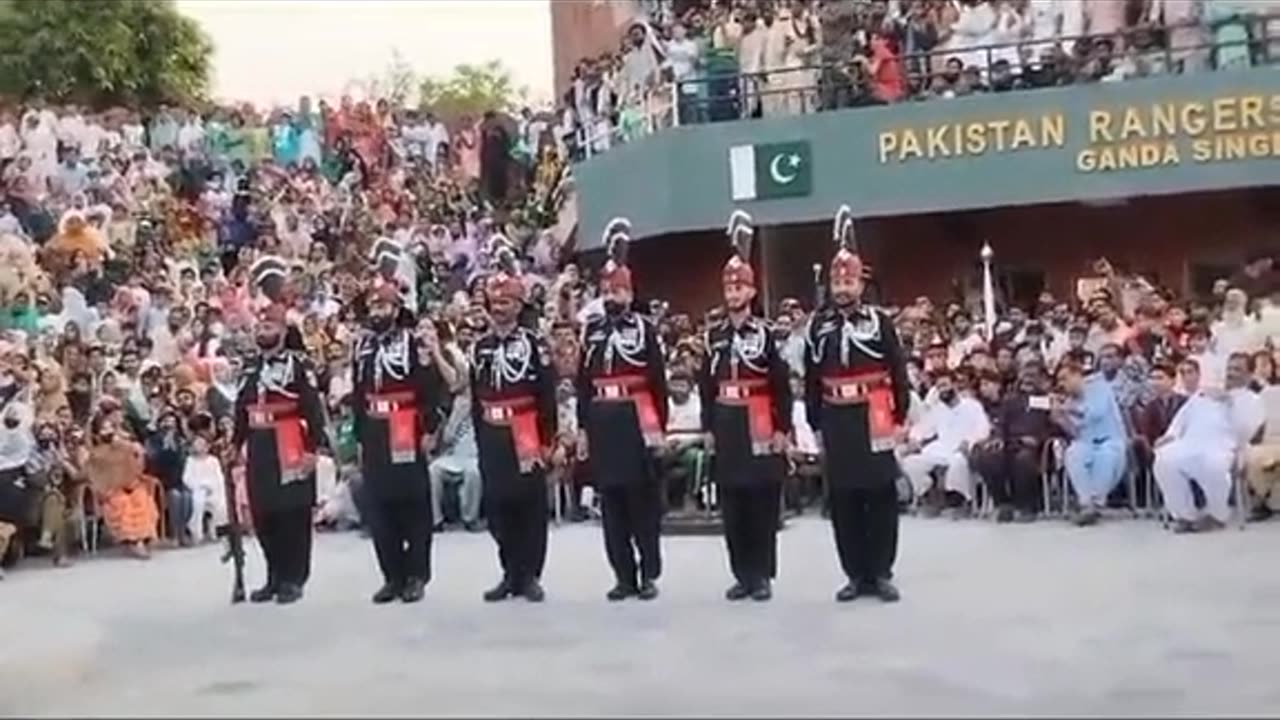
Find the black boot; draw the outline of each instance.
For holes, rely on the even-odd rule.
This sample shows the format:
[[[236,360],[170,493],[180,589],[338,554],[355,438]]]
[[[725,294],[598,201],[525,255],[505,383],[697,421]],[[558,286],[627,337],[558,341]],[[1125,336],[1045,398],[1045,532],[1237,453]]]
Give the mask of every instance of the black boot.
[[[277,604],[284,605],[295,603],[303,597],[303,592],[300,586],[290,583],[283,583],[277,591],[275,599]]]
[[[660,593],[656,584],[653,580],[643,580],[636,594],[639,599],[647,601],[652,600],[657,598]]]
[[[398,583],[387,582],[376,592],[372,595],[372,602],[375,604],[386,604],[398,598],[402,588]]]
[[[606,598],[612,602],[624,600],[637,594],[637,590],[634,585],[625,583],[620,581],[606,594]]]
[[[842,603],[850,602],[856,599],[861,593],[861,581],[855,578],[850,580],[847,584],[838,590],[835,597],[836,601]]]
[[[544,601],[545,597],[545,592],[537,579],[532,579],[524,586],[522,594],[527,601],[534,603],[540,603]]]
[[[426,581],[421,578],[409,577],[406,582],[400,596],[401,600],[405,603],[415,603],[423,600]]]
[[[750,591],[742,582],[737,582],[725,592],[725,598],[730,601],[735,601],[744,599],[750,595]]]
[[[758,602],[764,602],[770,600],[772,597],[771,583],[769,579],[761,579],[751,590],[750,595],[751,599]]]
[[[276,598],[277,590],[273,583],[269,582],[262,587],[251,592],[249,596],[249,600],[254,603],[261,603],[270,602]]]
[[[482,597],[485,602],[498,602],[514,596],[516,594],[511,583],[504,577],[497,585],[484,593]]]
[[[872,594],[879,598],[882,602],[889,603],[897,602],[900,598],[900,594],[896,587],[886,578],[881,578],[874,581],[872,588]]]

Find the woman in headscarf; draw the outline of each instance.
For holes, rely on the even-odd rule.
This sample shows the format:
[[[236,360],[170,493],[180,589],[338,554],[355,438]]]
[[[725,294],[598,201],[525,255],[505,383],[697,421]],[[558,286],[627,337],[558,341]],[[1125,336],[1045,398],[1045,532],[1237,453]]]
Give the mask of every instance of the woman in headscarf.
[[[147,479],[143,473],[143,454],[140,446],[125,437],[121,430],[118,408],[113,408],[98,416],[92,424],[93,446],[91,450],[88,468],[89,479],[101,513],[111,536],[133,556],[142,559],[150,558],[150,544],[156,540],[159,517],[159,510],[155,497],[154,479]]]
[[[38,503],[39,497],[26,482],[26,466],[31,456],[34,445],[29,418],[24,417],[23,406],[16,401],[12,401],[6,406],[0,426],[0,560],[4,557],[11,539],[19,535],[21,529],[30,526],[33,507]]]

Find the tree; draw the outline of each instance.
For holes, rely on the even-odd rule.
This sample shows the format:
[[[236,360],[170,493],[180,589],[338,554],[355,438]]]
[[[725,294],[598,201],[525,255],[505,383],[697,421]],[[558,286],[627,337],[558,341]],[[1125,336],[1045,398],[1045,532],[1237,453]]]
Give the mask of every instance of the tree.
[[[202,100],[208,90],[212,50],[212,43],[196,22],[180,14],[171,0],[0,0],[0,94],[22,98],[38,97],[55,102],[75,102],[94,106],[129,105],[154,106],[161,103],[187,104]]]
[[[515,86],[510,71],[497,59],[478,65],[462,64],[455,67],[451,75],[447,77],[428,77],[423,79],[419,87],[420,106],[433,111],[442,118],[454,119],[466,115],[475,118],[490,110],[501,112],[512,110],[515,103],[525,96],[526,90]]]
[[[372,74],[361,80],[354,80],[347,86],[359,91],[366,99],[386,99],[395,107],[402,107],[411,102],[413,93],[417,90],[419,79],[411,64],[405,59],[398,49],[393,49],[389,63],[380,75]]]

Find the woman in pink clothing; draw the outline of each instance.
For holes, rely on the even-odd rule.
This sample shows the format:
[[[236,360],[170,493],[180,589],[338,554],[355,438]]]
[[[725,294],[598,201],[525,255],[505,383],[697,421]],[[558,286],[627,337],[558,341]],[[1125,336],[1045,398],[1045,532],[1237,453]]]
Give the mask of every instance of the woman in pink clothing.
[[[480,177],[480,158],[479,137],[475,122],[468,116],[464,116],[461,122],[462,127],[455,136],[455,150],[459,159],[459,166],[462,176],[469,181]]]

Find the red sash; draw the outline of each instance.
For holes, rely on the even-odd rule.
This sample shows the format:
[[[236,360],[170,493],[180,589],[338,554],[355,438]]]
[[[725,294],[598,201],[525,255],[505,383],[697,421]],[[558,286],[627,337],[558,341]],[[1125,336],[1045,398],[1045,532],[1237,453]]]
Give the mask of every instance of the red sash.
[[[897,444],[897,425],[894,419],[895,404],[891,378],[888,372],[882,369],[873,369],[861,372],[822,378],[825,404],[838,406],[867,404],[868,435],[872,452],[885,452],[893,450]]]
[[[767,380],[761,379],[749,379],[745,380],[720,380],[718,402],[724,405],[746,408],[748,416],[748,423],[753,455],[767,455],[773,453],[772,439],[776,431],[774,422],[772,401]]]
[[[531,395],[497,400],[481,400],[482,418],[491,425],[510,427],[521,474],[529,472],[542,460],[543,447],[538,422],[537,407],[535,399]]]
[[[635,406],[642,436],[648,447],[660,447],[663,443],[663,432],[652,393],[648,387],[648,379],[640,375],[627,375],[595,379],[593,383],[596,401],[615,402],[631,402]]]
[[[287,484],[305,478],[311,470],[303,431],[298,402],[293,399],[275,402],[259,401],[248,409],[250,428],[262,430],[270,430],[274,432],[280,469],[281,484]]]
[[[370,417],[386,420],[388,430],[388,455],[392,464],[403,464],[415,462],[418,456],[418,415],[414,393],[408,391],[383,393],[371,393],[367,400],[367,411]]]

